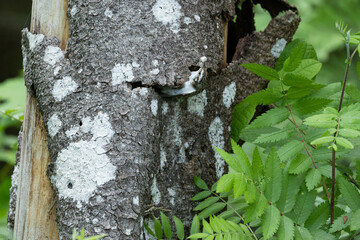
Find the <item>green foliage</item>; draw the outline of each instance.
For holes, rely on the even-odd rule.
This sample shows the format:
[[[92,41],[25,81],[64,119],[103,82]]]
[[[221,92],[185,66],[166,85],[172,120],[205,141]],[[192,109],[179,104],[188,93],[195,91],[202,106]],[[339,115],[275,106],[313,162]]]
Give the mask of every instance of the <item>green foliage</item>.
[[[95,240],[103,238],[107,236],[106,234],[100,235],[95,236],[85,237],[85,230],[83,229],[82,228],[79,235],[76,229],[74,229],[72,235],[72,240]]]
[[[249,96],[237,106],[234,117],[238,118],[232,126],[232,154],[216,147],[216,150],[229,166],[229,172],[225,174],[210,188],[198,177],[194,177],[195,184],[202,190],[190,200],[198,202],[194,209],[197,213],[192,222],[190,239],[283,239],[288,240],[297,239],[337,239],[346,237],[351,238],[360,234],[360,193],[359,189],[360,171],[360,159],[356,155],[354,164],[343,158],[339,163],[339,158],[346,155],[360,144],[360,104],[356,95],[360,91],[352,86],[348,94],[338,82],[324,86],[314,82],[322,66],[318,60],[314,48],[309,44],[301,40],[295,40],[287,46],[281,55],[274,69],[258,64],[243,64],[242,66],[259,76],[270,81],[268,88]],[[344,26],[339,26],[347,45],[354,44],[358,47],[360,40],[360,34],[350,35]],[[253,119],[257,105],[270,105],[271,109]],[[242,146],[254,146],[250,151],[237,145],[238,139],[247,142]],[[335,183],[334,198],[330,197],[331,183]],[[352,59],[351,54],[346,63],[348,67]],[[332,209],[330,202],[337,206]],[[336,161],[334,169],[331,161]],[[342,105],[338,106],[339,98]]]

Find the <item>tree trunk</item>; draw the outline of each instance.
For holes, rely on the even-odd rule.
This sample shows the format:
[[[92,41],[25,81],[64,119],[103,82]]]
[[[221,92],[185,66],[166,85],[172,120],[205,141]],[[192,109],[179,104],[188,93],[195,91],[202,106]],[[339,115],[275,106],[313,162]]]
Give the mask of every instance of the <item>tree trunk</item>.
[[[232,108],[240,100],[265,86],[266,82],[254,76],[240,67],[240,63],[255,62],[272,66],[287,42],[291,40],[299,22],[295,13],[288,12],[282,18],[274,18],[264,32],[251,32],[254,28],[244,31],[244,24],[230,29],[228,22],[235,14],[235,0],[211,1],[199,0],[195,1],[177,0],[130,1],[70,0],[67,5],[70,37],[65,50],[60,47],[65,41],[50,37],[56,35],[34,28],[32,33],[23,30],[24,65],[26,85],[30,95],[27,101],[33,104],[23,123],[31,123],[41,115],[35,113],[36,99],[45,124],[50,160],[47,172],[55,191],[58,234],[60,239],[70,239],[73,228],[85,228],[88,235],[107,234],[107,239],[137,239],[148,238],[144,232],[143,223],[149,220],[154,210],[161,209],[179,217],[188,228],[192,217],[190,198],[197,191],[191,179],[197,175],[212,183],[225,172],[224,162],[214,150],[214,146],[229,150]],[[34,208],[45,213],[40,218],[46,219],[53,209],[49,203],[38,206],[29,204],[32,194],[51,191],[39,188],[23,191],[23,180],[27,186],[37,185],[37,173],[24,180],[36,161],[47,164],[46,158],[37,158],[34,154],[39,143],[43,148],[46,141],[36,142],[32,133],[42,125],[24,124],[22,141],[16,211],[15,232],[19,239],[45,239],[43,235],[25,238],[34,227],[24,228],[25,224],[37,224],[36,219],[23,223],[21,219],[30,219]],[[252,14],[238,16],[239,20],[253,25]],[[227,46],[227,38],[241,38],[237,45]],[[285,3],[286,9],[268,9],[275,17],[278,12],[293,8]],[[246,1],[242,11],[252,11],[251,1]],[[234,61],[227,66],[226,59],[230,58]],[[27,206],[29,211],[22,210],[21,206]],[[202,82],[189,84],[194,80]],[[54,235],[50,239],[58,238]]]

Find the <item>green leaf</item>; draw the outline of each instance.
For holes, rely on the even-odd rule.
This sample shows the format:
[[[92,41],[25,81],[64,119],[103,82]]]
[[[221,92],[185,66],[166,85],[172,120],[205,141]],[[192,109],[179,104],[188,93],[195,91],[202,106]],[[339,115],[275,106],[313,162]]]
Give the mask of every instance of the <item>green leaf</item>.
[[[184,239],[185,234],[184,233],[184,228],[183,224],[181,220],[175,216],[173,216],[173,220],[175,224],[177,236],[180,240]]]
[[[255,112],[256,105],[255,104],[251,104],[244,101],[242,101],[234,107],[232,117],[232,122],[231,135],[232,139],[236,142],[238,142],[240,138],[240,133],[248,124],[253,117]]]
[[[232,169],[237,172],[243,172],[242,167],[237,160],[237,157],[236,159],[230,154],[223,150],[216,147],[215,148],[216,150],[219,154],[225,161],[229,166]]]
[[[234,179],[236,174],[224,174],[219,180],[217,184],[216,192],[219,193],[224,192],[228,192],[232,190],[233,189]]]
[[[210,234],[213,234],[213,230],[209,223],[204,219],[202,220],[202,224],[203,226],[205,231]]]
[[[298,68],[305,53],[306,49],[306,42],[302,42],[292,50],[290,55],[288,59],[285,60],[283,67],[284,71],[289,72],[293,71]]]
[[[282,122],[288,118],[290,113],[289,112],[286,108],[274,108],[272,109],[271,109],[259,116],[249,125],[249,128],[260,128],[274,125],[279,123]]]
[[[259,180],[262,178],[263,174],[263,164],[259,151],[257,147],[256,146],[253,153],[252,166],[252,170],[254,178],[254,179]]]
[[[221,198],[217,197],[210,197],[208,198],[207,198],[203,201],[198,204],[193,210],[195,211],[199,211],[202,210],[215,203]],[[219,184],[218,185],[219,187]]]
[[[322,128],[332,128],[337,126],[337,118],[338,116],[334,114],[317,114],[319,115],[314,115],[305,119],[304,120],[304,124],[315,127]]]
[[[234,198],[238,198],[242,195],[243,195],[247,187],[246,181],[243,175],[244,174],[236,174],[236,176],[234,178],[233,188]]]
[[[280,158],[281,162],[285,162],[292,159],[299,153],[303,150],[304,147],[301,141],[296,140],[292,140],[279,148],[277,151],[278,155]]]
[[[273,69],[267,66],[255,63],[249,63],[248,64],[244,64],[240,65],[242,66],[249,70],[258,76],[267,80],[279,80],[280,78],[276,70]]]
[[[192,221],[191,228],[190,227],[190,232],[191,236],[193,234],[199,233],[200,231],[200,223],[198,215],[195,215]]]
[[[280,217],[280,225],[277,234],[279,240],[292,240],[294,237],[294,225],[293,221],[289,218],[283,215],[283,216]]]
[[[257,197],[255,198],[255,202],[249,205],[249,207],[247,207],[245,215],[245,223],[248,223],[253,221],[261,217],[265,210],[268,205],[267,199],[265,198],[263,194],[257,193]]]
[[[285,172],[282,177],[283,178],[282,182],[282,186],[281,195],[279,201],[277,202],[277,206],[281,212],[285,213],[290,212],[293,208],[295,204],[299,190],[299,186],[297,178],[293,175],[289,175]]]
[[[276,89],[272,88],[268,88],[263,90],[262,90],[255,93],[247,97],[247,98],[243,101],[251,104],[260,105],[268,105],[275,102],[284,96]]]
[[[336,240],[334,236],[329,233],[325,232],[326,231],[319,229],[315,229],[317,230],[311,231],[311,233],[315,240],[325,240],[323,239],[330,240]]]
[[[264,193],[266,198],[272,203],[277,203],[275,202],[279,200],[281,192],[281,188],[282,176],[281,177],[282,172],[280,160],[277,154],[274,149],[272,149],[268,156],[265,166],[265,174],[264,172],[266,188]]]
[[[338,176],[337,180],[341,194],[343,199],[352,211],[356,211],[356,210],[360,209],[360,195],[358,191],[356,190],[354,186],[342,177],[340,179]]]
[[[154,218],[154,222],[155,234],[157,238],[158,239],[162,239],[163,237],[163,232],[161,224],[157,218]]]
[[[198,176],[194,176],[193,180],[194,180],[195,185],[199,188],[204,190],[208,190],[209,189],[207,185],[204,180],[203,180],[199,177]]]
[[[356,180],[359,184],[360,182],[360,161],[358,158],[356,161],[356,171],[355,169],[356,173]]]
[[[209,217],[209,216],[217,213],[223,209],[226,205],[227,204],[222,202],[218,202],[208,207],[201,212],[199,214],[199,218],[202,219]]]
[[[309,79],[311,79],[315,77],[319,72],[322,66],[322,65],[319,61],[312,59],[305,59],[303,60],[302,60],[297,69],[291,73],[293,73],[299,75],[301,75]]]
[[[329,233],[334,233],[346,228],[347,227],[349,226],[350,222],[348,221],[344,221],[344,217],[348,217],[348,214],[343,214],[345,215],[342,215],[335,219],[333,224],[331,226],[329,231],[331,232]]]
[[[285,129],[279,129],[279,130],[274,132],[261,134],[254,142],[256,144],[265,143],[276,142],[288,138],[294,131],[293,129],[289,129],[283,128]]]
[[[330,207],[328,203],[326,202],[325,202],[316,207],[314,211],[313,210],[310,216],[305,223],[305,227],[311,231],[319,228],[325,224],[330,215],[330,210],[329,212]]]
[[[297,112],[301,115],[304,115],[312,113],[322,109],[326,107],[332,100],[327,99],[323,98],[305,98],[307,99],[302,99],[296,102],[293,106],[293,110]]]
[[[339,130],[339,135],[343,136],[344,137],[355,138],[360,136],[360,131],[352,129],[344,128],[343,128]]]
[[[360,63],[358,60],[357,65],[357,71],[358,77],[360,80]],[[360,48],[358,47],[359,57],[360,55]]]
[[[354,100],[358,102],[360,102],[360,90],[355,86],[351,84],[349,84],[347,83],[345,90],[346,93]],[[357,63],[358,69],[360,65],[360,62]],[[359,77],[360,79],[360,74]],[[359,72],[358,73],[359,75]]]
[[[282,82],[286,85],[292,87],[305,87],[310,85],[314,82],[312,80],[307,78],[302,75],[293,74],[291,73],[287,73],[284,77]]]
[[[287,97],[290,99],[294,99],[304,97],[310,95],[310,94],[319,90],[324,87],[325,87],[325,85],[317,84],[311,84],[313,85],[309,85],[301,87],[290,87],[287,92]]]
[[[309,192],[310,191],[314,189],[314,188],[318,186],[321,180],[321,174],[318,169],[313,168],[309,170],[305,179],[306,183],[306,186]]]
[[[199,193],[195,195],[195,196],[190,199],[192,201],[198,201],[203,199],[211,195],[211,191],[203,191]]]
[[[243,150],[235,141],[231,140],[231,143],[234,154],[238,164],[241,168],[242,172],[245,173],[246,176],[251,179],[253,178],[249,160],[247,156]]]
[[[304,193],[298,197],[294,210],[295,216],[296,216],[295,219],[293,219],[298,225],[302,225],[307,220],[311,213],[314,207],[315,199],[317,194],[316,191],[313,190],[313,191],[306,193]]]
[[[312,161],[311,160],[308,156],[303,154],[299,154],[290,164],[289,169],[289,173],[295,174],[299,174],[305,171],[312,165]]]
[[[250,204],[251,202],[252,204],[255,200],[256,194],[257,194],[257,190],[255,186],[252,182],[248,182],[244,195],[246,202]]]
[[[163,212],[160,212],[161,216],[161,221],[162,225],[165,235],[168,239],[172,239],[172,235],[171,226],[167,217]]]
[[[347,149],[353,149],[354,147],[352,143],[346,139],[341,137],[337,137],[336,140],[336,144],[337,144]]]
[[[151,236],[156,237],[154,233],[146,223],[144,223],[144,226],[146,230]]]
[[[295,229],[295,239],[298,240],[312,240],[314,239],[310,232],[305,228],[300,226],[296,226]]]
[[[356,231],[360,229],[360,209],[358,209],[352,216],[350,219],[350,230],[352,231]]]
[[[197,234],[193,234],[188,237],[188,238],[193,239],[204,238],[210,235],[207,233],[195,233]]]
[[[311,144],[312,145],[320,145],[326,143],[333,142],[335,138],[334,136],[327,136],[319,138],[318,138],[312,141]]]
[[[263,214],[262,223],[263,233],[264,239],[268,239],[271,237],[272,237],[279,227],[280,219],[280,212],[274,205],[270,205],[266,210],[264,216]]]

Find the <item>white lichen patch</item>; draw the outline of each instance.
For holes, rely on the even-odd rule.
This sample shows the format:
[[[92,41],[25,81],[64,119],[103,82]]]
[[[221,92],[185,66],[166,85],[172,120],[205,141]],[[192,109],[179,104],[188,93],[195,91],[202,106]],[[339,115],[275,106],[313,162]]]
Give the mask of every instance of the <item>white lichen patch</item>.
[[[167,189],[170,197],[170,204],[175,205],[175,199],[176,191],[174,189],[170,188]]]
[[[56,66],[54,69],[54,76],[59,75],[57,74],[61,71],[62,67],[60,66]]]
[[[157,0],[155,4],[152,8],[152,12],[156,20],[160,22],[164,25],[169,25],[172,32],[176,34],[180,31],[180,19],[182,14],[181,11],[181,5],[175,0]]]
[[[162,114],[165,115],[167,114],[168,110],[168,103],[167,102],[163,102],[162,107],[161,105],[162,110]]]
[[[205,90],[200,93],[196,95],[192,96],[187,99],[187,110],[191,113],[195,114],[201,117],[205,116],[204,115],[204,111],[205,107],[207,104],[206,90]]]
[[[55,46],[49,46],[45,49],[44,60],[45,62],[51,65],[55,65],[58,62],[64,58],[64,53],[59,47]]]
[[[161,198],[161,194],[157,186],[156,176],[155,178],[154,176],[152,187],[151,185],[151,190],[152,200],[154,203],[156,205],[160,204]]]
[[[133,204],[139,206],[139,196],[135,196],[133,199]]]
[[[140,64],[135,61],[133,61],[132,64],[133,67],[136,68],[140,67]]]
[[[148,92],[148,88],[144,87],[142,88],[140,88],[139,92],[141,96],[145,96]]]
[[[275,57],[278,58],[284,49],[286,45],[287,41],[283,38],[282,38],[278,40],[272,48],[271,50],[271,54]]]
[[[152,65],[155,67],[157,67],[159,64],[158,59],[157,61],[156,59],[152,61]]]
[[[110,142],[114,132],[110,123],[108,114],[100,112],[96,115],[92,121],[90,117],[82,119],[82,122],[87,125],[86,131],[90,132],[92,136],[91,140],[74,142],[70,143],[68,147],[59,152],[56,160],[54,169],[55,173],[51,178],[51,180],[57,189],[60,197],[65,198],[69,198],[75,201],[82,201],[87,202],[97,188],[101,185],[115,178],[116,168],[110,161],[109,157],[105,154],[106,152],[104,148],[106,144]]]
[[[158,100],[154,99],[153,101],[152,99],[150,106],[152,114],[155,116],[157,115],[158,107]]]
[[[72,17],[78,12],[77,6],[75,5],[71,8],[70,13]]]
[[[160,143],[160,169],[163,170],[167,161],[166,154],[166,152],[165,151],[162,143]]]
[[[106,17],[111,18],[112,18],[113,14],[113,12],[108,8],[107,8],[104,13]]]
[[[114,68],[111,70],[112,74],[112,85],[116,85],[121,84],[125,82],[131,82],[134,78],[132,64],[128,63],[129,64],[116,64]]]
[[[34,49],[38,44],[42,42],[45,36],[42,34],[32,34],[31,32],[27,32],[27,37],[29,41],[29,47],[31,51],[34,50]]]
[[[56,81],[53,87],[53,89],[52,94],[56,101],[60,101],[65,97],[70,94],[74,92],[78,87],[77,83],[75,81],[74,82],[70,76],[67,76],[62,79],[57,81]]]
[[[223,95],[223,104],[227,107],[225,108],[230,108],[231,105],[234,101],[236,93],[236,86],[235,82],[232,82],[232,83],[224,88]]]
[[[131,235],[132,231],[132,229],[125,229],[125,234],[129,236]]]
[[[188,25],[192,23],[192,19],[188,17],[184,17],[183,20],[183,22],[187,25]]]
[[[62,122],[57,114],[53,114],[50,118],[47,123],[48,129],[48,130],[50,137],[53,137],[58,133],[62,126]]]
[[[219,179],[222,175],[223,175],[225,163],[221,156],[217,153],[214,147],[217,147],[223,149],[225,144],[224,137],[224,133],[223,124],[220,118],[216,117],[211,123],[209,127],[208,136],[211,144],[213,148],[214,149],[216,162],[215,161],[216,174]]]
[[[158,75],[160,71],[158,68],[156,68],[152,70],[149,72],[153,75]]]
[[[72,138],[74,137],[79,130],[79,127],[77,126],[75,127],[73,127],[66,131],[65,133],[67,137],[71,139]]]
[[[199,15],[194,15],[194,18],[197,22],[201,22],[199,21],[201,20]]]

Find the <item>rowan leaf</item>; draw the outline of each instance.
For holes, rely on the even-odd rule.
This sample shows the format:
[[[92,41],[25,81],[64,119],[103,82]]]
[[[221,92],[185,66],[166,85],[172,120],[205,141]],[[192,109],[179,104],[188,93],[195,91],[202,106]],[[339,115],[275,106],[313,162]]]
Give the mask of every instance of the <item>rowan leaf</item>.
[[[265,213],[263,216],[262,220],[262,224],[263,236],[265,240],[271,238],[277,230],[279,228],[280,220],[280,212],[274,205],[270,205],[265,211]]]
[[[198,215],[195,215],[193,218],[190,230],[190,234],[192,235],[193,234],[199,233],[200,231],[200,223]]]
[[[297,69],[292,72],[292,73],[296,74],[301,75],[309,79],[311,79],[315,77],[319,72],[322,66],[322,65],[319,61],[312,59],[303,59],[297,68]]]
[[[305,179],[306,183],[306,186],[309,192],[310,191],[314,189],[314,188],[318,186],[321,180],[321,174],[319,170],[314,168],[312,168],[307,174]]]
[[[240,132],[247,126],[254,115],[256,106],[255,104],[251,104],[244,101],[242,101],[234,107],[232,117],[231,138],[236,142],[238,142],[240,138]]]
[[[345,215],[342,215],[335,219],[333,223],[330,228],[329,232],[332,233],[334,233],[342,230],[343,229],[344,229],[350,225],[350,221],[344,221],[344,217],[348,217],[348,214],[343,214]]]
[[[158,239],[162,239],[163,236],[163,232],[161,224],[157,218],[154,218],[154,222],[155,234],[157,238]]]
[[[296,158],[291,161],[289,168],[289,173],[295,174],[299,174],[307,170],[312,164],[311,160],[308,156],[303,154],[299,154]]]
[[[266,161],[264,174],[266,187],[264,192],[265,196],[271,203],[275,203],[279,200],[281,192],[282,172],[280,160],[277,154],[274,149],[272,149],[268,156],[267,160]]]
[[[255,197],[255,202],[254,202],[247,207],[246,210],[245,217],[245,221],[243,222],[247,223],[251,222],[261,217],[265,210],[268,205],[267,199],[265,198],[263,194],[258,193],[256,199]]]
[[[325,87],[325,85],[319,84],[311,84],[313,85],[309,85],[301,87],[290,87],[287,92],[287,97],[290,99],[294,99],[304,97],[310,95],[310,94],[319,90]]]
[[[255,180],[261,180],[259,179],[263,177],[263,164],[259,151],[257,147],[256,146],[253,153],[252,166],[252,170],[253,176]]]
[[[297,140],[292,140],[279,148],[277,151],[278,155],[280,158],[281,162],[285,162],[290,160],[294,158],[296,155],[302,151],[304,147],[303,146],[302,142]]]
[[[202,210],[207,207],[212,205],[218,201],[221,198],[213,196],[215,197],[210,197],[205,199],[205,200],[201,202],[192,210],[197,211],[198,211]]]
[[[350,219],[350,230],[352,231],[356,231],[360,229],[360,209],[356,210],[358,211],[355,211]]]
[[[277,235],[279,240],[292,240],[294,237],[294,224],[292,220],[284,215],[283,214],[280,218],[280,224],[278,232],[277,230]]]
[[[176,231],[178,239],[183,240],[185,235],[184,232],[184,228],[183,224],[181,220],[175,216],[173,216],[174,224],[175,222]]]
[[[347,149],[353,149],[354,147],[352,143],[348,140],[344,138],[340,137],[337,137],[336,140],[336,144],[337,144]]]
[[[248,64],[243,64],[241,65],[253,73],[262,78],[268,80],[278,80],[280,79],[279,75],[276,70],[273,69],[267,66],[255,63],[246,63]]]
[[[295,229],[295,239],[298,240],[312,240],[314,239],[310,232],[305,228],[300,226],[296,226]]]
[[[307,42],[302,42],[296,46],[291,52],[289,57],[285,61],[283,67],[284,71],[289,72],[293,71],[297,68],[298,68],[300,64],[303,59],[306,49]]]
[[[189,200],[193,201],[198,201],[203,199],[211,195],[211,191],[203,191],[201,192],[200,192],[194,196]]]
[[[237,160],[238,166],[240,166],[242,171],[248,178],[252,179],[252,173],[250,164],[249,160],[247,156],[241,147],[233,140],[231,140],[231,144],[233,151],[235,155],[235,159]],[[230,164],[229,166],[231,167]]]
[[[209,189],[207,185],[204,180],[203,180],[197,176],[194,176],[193,180],[194,180],[195,185],[201,189],[206,190],[208,190]]]
[[[332,128],[337,126],[337,118],[338,116],[334,114],[317,114],[319,115],[314,115],[305,119],[304,120],[304,124],[315,127],[322,128]]]
[[[161,221],[165,236],[169,239],[172,239],[172,235],[171,226],[167,217],[163,212],[160,212],[161,216]]]
[[[276,89],[272,88],[268,88],[263,90],[262,90],[248,96],[248,97],[243,101],[251,104],[260,105],[268,105],[275,102],[284,96]]]
[[[288,118],[290,113],[289,112],[286,108],[274,108],[269,110],[263,114],[257,117],[249,126],[249,128],[261,128],[271,126],[279,123],[282,122]]]
[[[349,207],[352,211],[356,211],[356,210],[360,209],[360,195],[358,191],[356,190],[354,186],[342,177],[340,179],[338,176],[337,180],[342,197],[345,202]]]
[[[299,186],[300,188],[297,178],[293,175],[289,175],[285,172],[282,177],[283,178],[282,183],[281,195],[279,201],[277,202],[277,206],[281,212],[285,213],[290,212],[293,208],[297,199],[297,197],[299,190]]]
[[[305,98],[307,99],[302,99],[296,102],[293,106],[293,110],[300,114],[300,115],[304,115],[312,113],[322,109],[328,105],[332,100],[324,98]]]
[[[312,212],[310,216],[305,223],[305,227],[311,231],[319,228],[325,224],[330,215],[330,211],[329,210],[330,208],[328,203],[326,202],[325,202],[316,207]]]
[[[275,142],[283,140],[289,137],[294,131],[293,129],[289,129],[283,128],[285,129],[278,129],[278,130],[274,132],[261,134],[254,142],[255,144],[266,143]]]
[[[321,137],[316,139],[311,142],[311,145],[320,145],[326,143],[333,142],[335,138],[334,136],[324,136],[326,137]]]
[[[317,194],[316,191],[313,190],[313,191],[306,193],[304,193],[297,198],[297,201],[294,210],[295,218],[292,220],[294,220],[296,224],[301,225],[307,220],[311,213],[314,207],[315,199]]]
[[[355,138],[360,136],[360,131],[352,129],[344,128],[343,128],[339,130],[339,135],[344,137]]]
[[[282,82],[286,85],[292,87],[305,87],[311,85],[313,82],[314,81],[302,75],[299,75],[291,73],[287,73],[284,77]]]
[[[209,216],[217,213],[223,209],[226,205],[226,203],[220,202],[216,202],[216,203],[206,208],[202,211],[199,214],[199,218],[202,219],[209,217]]]
[[[216,147],[215,148],[216,150],[219,154],[225,161],[229,166],[232,169],[237,172],[243,172],[242,167],[240,164],[240,163],[237,158],[234,158],[233,155],[230,154],[223,150]]]

